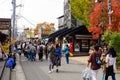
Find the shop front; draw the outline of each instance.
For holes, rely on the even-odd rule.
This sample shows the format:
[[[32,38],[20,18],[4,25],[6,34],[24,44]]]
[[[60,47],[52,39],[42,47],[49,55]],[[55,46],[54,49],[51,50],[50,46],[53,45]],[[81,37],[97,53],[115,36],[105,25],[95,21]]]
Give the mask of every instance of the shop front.
[[[90,47],[91,35],[76,35],[74,39],[74,55],[88,55],[89,49]]]
[[[92,38],[92,36],[88,31],[86,27],[87,26],[81,25],[83,26],[69,28],[65,28],[57,31],[50,35],[49,38],[50,40],[56,42],[56,37],[57,39],[57,43],[58,41],[61,45],[63,51],[64,47],[64,45],[67,44],[69,44],[70,48],[70,52],[74,54],[72,55],[88,55],[89,50],[90,46],[90,42]]]

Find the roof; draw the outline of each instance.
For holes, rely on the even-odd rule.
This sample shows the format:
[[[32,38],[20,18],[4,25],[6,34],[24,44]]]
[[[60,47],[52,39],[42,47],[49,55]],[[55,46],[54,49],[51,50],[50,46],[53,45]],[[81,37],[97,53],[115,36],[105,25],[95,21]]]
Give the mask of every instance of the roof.
[[[89,32],[86,27],[87,26],[81,25],[83,26],[75,27],[71,28],[66,31],[58,36],[60,37],[64,36],[77,35],[75,34],[82,35],[91,35],[91,33],[89,33]]]
[[[86,27],[87,26],[81,25],[83,26],[69,28],[64,28],[57,31],[53,33],[49,36],[49,38],[62,37],[76,35],[91,35],[91,33],[89,33],[89,32]]]
[[[57,18],[58,19],[63,18],[65,16],[63,15]]]
[[[55,32],[49,35],[49,38],[54,38],[58,36],[62,33],[64,33],[64,31],[65,31],[69,28],[65,28],[58,30]]]

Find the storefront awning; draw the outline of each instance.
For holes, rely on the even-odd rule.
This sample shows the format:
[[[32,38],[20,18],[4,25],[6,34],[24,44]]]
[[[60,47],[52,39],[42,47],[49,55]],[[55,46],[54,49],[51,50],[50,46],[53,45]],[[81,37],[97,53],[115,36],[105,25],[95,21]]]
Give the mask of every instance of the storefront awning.
[[[83,25],[78,27],[64,28],[59,30],[53,33],[49,36],[49,38],[62,37],[68,36],[79,35],[91,35],[91,33],[89,33],[89,32],[86,27],[86,26]]]
[[[74,35],[91,35],[87,29],[83,24],[82,26],[70,28],[58,36],[61,37]]]
[[[53,38],[57,37],[61,34],[65,32],[63,31],[65,31],[69,28],[64,28],[62,29],[61,29],[49,35],[49,38]]]

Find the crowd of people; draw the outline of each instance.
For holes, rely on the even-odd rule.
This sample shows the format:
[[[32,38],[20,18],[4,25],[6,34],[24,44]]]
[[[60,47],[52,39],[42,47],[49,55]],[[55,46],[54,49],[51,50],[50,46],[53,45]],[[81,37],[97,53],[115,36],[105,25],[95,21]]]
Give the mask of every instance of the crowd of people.
[[[92,80],[99,80],[97,78],[97,74],[101,67],[103,71],[102,80],[108,80],[108,77],[111,76],[112,78],[112,80],[116,80],[115,74],[116,72],[116,55],[117,57],[116,52],[113,47],[109,47],[105,45],[106,46],[100,47],[102,46],[95,45],[95,46],[90,48],[91,50],[90,51],[90,55],[88,60],[87,67],[90,67],[91,71],[91,76]],[[100,65],[98,64],[96,58],[99,57],[102,64]]]
[[[62,52],[66,57],[66,63],[69,64],[69,56],[70,50],[68,45],[67,44],[63,51],[62,50],[60,45],[59,44],[51,43],[45,44],[40,42],[38,43],[33,42],[29,41],[31,42],[19,42],[11,46],[12,52],[10,53],[18,53],[21,57],[21,54],[25,54],[23,55],[30,61],[36,61],[38,55],[38,60],[41,61],[43,61],[43,56],[45,56],[45,58],[49,63],[49,70],[48,74],[49,73],[53,72],[54,68],[54,66],[56,67],[56,71],[58,74],[59,70],[59,66],[61,66],[61,62]]]
[[[25,54],[23,55],[30,61],[36,61],[36,55],[38,55],[38,59],[39,61],[43,61],[43,56],[45,56],[45,58],[48,62],[49,60],[49,72],[47,73],[52,73],[54,69],[54,67],[56,67],[56,71],[58,74],[59,70],[59,66],[61,66],[61,61],[62,53],[64,53],[66,60],[66,64],[69,64],[69,62],[70,48],[67,43],[62,51],[61,48],[62,47],[58,44],[52,43],[46,44],[39,42],[41,43],[29,42],[21,42],[17,43],[11,46],[10,49],[13,49],[8,56],[8,59],[6,63],[6,66],[12,68],[10,69],[14,69],[16,65],[16,60],[15,53],[18,53],[21,57],[21,54]],[[98,45],[97,45],[90,47],[89,53],[89,57],[87,65],[87,68],[88,66],[91,70],[91,76],[92,80],[98,80],[97,78],[97,74],[101,67],[103,71],[102,80],[108,80],[108,77],[111,76],[112,78],[112,80],[116,80],[115,74],[116,72],[116,56],[117,56],[116,52],[113,47],[103,46],[102,47]],[[100,59],[101,63],[102,64],[98,64],[98,58]],[[2,51],[0,48],[0,53],[2,53]],[[2,60],[1,58],[1,54],[0,56],[0,60]]]

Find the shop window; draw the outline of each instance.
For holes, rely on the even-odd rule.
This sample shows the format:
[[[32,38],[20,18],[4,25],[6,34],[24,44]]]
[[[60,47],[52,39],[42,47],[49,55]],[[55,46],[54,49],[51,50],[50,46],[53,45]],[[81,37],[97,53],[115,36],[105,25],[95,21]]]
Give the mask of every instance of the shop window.
[[[81,41],[81,52],[88,52],[89,50],[89,40],[85,39],[84,39],[82,40]]]

